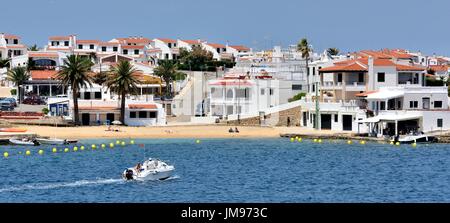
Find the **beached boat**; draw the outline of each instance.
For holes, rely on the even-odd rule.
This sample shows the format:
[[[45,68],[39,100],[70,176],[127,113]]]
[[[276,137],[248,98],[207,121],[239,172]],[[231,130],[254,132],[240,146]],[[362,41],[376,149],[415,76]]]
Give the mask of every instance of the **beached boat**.
[[[27,130],[28,129],[16,128],[0,128],[0,132],[26,132]]]
[[[123,172],[122,176],[124,180],[143,180],[141,181],[150,180],[164,180],[170,177],[175,169],[174,166],[168,164],[162,161],[155,159],[150,158],[141,165],[139,164],[137,166],[127,169]]]
[[[438,138],[434,136],[431,136],[423,134],[418,134],[420,135],[406,135],[408,136],[401,137],[397,140],[391,140],[391,141],[395,142],[397,141],[401,143],[399,144],[403,144],[422,143],[433,143],[438,142]]]
[[[12,138],[10,139],[9,140],[9,141],[11,144],[18,145],[33,146],[37,146],[41,144],[35,139],[21,138],[23,139],[17,138]]]
[[[59,145],[68,144],[67,140],[65,139],[49,138],[36,138],[36,139],[40,144],[55,145]]]
[[[66,139],[67,143],[70,144],[76,143],[79,141],[76,139]]]

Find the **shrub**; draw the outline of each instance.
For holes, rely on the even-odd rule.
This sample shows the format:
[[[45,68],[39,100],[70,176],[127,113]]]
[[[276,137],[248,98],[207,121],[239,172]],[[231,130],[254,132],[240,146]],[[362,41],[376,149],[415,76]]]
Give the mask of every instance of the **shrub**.
[[[17,89],[11,89],[10,91],[11,95],[17,95]]]
[[[304,92],[300,93],[289,99],[288,98],[288,102],[291,102],[299,100],[306,95],[306,93],[302,93]]]
[[[49,109],[47,108],[43,108],[42,111],[43,114],[47,115],[49,113]]]

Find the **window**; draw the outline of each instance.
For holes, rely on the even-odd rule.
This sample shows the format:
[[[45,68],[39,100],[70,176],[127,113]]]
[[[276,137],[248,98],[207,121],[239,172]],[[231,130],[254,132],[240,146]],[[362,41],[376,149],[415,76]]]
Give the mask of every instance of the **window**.
[[[113,51],[116,52],[118,51],[118,47],[114,46],[116,47],[113,47]]]
[[[92,44],[91,43],[89,47],[91,48],[89,49],[94,49],[94,45]]]
[[[264,95],[265,93],[265,89],[261,89],[261,95]]]
[[[139,111],[139,118],[147,118],[147,113],[149,112],[145,111]]]
[[[316,70],[314,66],[312,71],[313,77],[315,74],[315,70]]]
[[[139,54],[139,50],[137,48],[135,51],[134,49],[134,54],[137,55]]]
[[[269,94],[272,95],[273,95],[273,89],[271,87],[269,90]]]
[[[294,84],[292,86],[292,90],[302,90],[302,85]]]
[[[217,53],[220,53],[220,48],[216,48]]]
[[[437,127],[443,127],[443,119],[437,119]]]
[[[410,101],[410,108],[418,108],[418,101]]]
[[[165,54],[165,59],[169,59],[169,54]]]
[[[134,111],[130,111],[130,118],[136,118],[136,112]]]
[[[56,46],[57,44],[57,42],[53,41],[51,43],[52,46]]]
[[[78,45],[78,49],[83,49],[83,45],[79,44],[81,45]]]
[[[338,73],[337,78],[337,82],[340,83],[342,82],[342,73]]]
[[[128,54],[128,50],[124,49],[123,52],[123,54],[127,55]]]
[[[168,43],[168,47],[171,48],[172,48],[172,43]]]
[[[91,99],[91,93],[89,92],[84,92],[84,99],[88,100]]]
[[[338,115],[336,113],[334,116],[334,122],[338,122]]]
[[[378,75],[378,82],[385,82],[385,73],[383,72],[379,72]]]
[[[382,101],[380,103],[380,110],[385,110],[386,108],[386,102]]]
[[[14,39],[13,42],[13,44],[18,44],[18,39]]]
[[[107,47],[103,46],[102,48],[102,52],[106,52]]]
[[[94,98],[97,99],[101,99],[102,97],[101,92],[95,92],[94,95],[95,93]]]
[[[442,108],[442,101],[434,101],[434,108]]]
[[[358,82],[364,82],[364,73],[359,73],[358,76]]]
[[[69,41],[64,41],[64,46],[69,46]]]
[[[312,92],[315,92],[315,84],[313,84],[312,87]]]
[[[157,116],[157,112],[156,111],[153,111],[149,112],[149,117],[152,118],[156,118]]]
[[[5,39],[7,45],[8,43],[9,45],[9,43],[8,39]]]

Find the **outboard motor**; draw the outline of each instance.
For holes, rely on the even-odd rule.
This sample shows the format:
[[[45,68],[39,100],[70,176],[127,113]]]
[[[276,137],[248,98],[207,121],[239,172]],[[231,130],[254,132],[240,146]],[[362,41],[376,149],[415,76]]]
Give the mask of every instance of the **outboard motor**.
[[[128,180],[133,180],[133,173],[134,175],[133,170],[129,169],[128,170],[127,168],[125,175],[125,179]]]

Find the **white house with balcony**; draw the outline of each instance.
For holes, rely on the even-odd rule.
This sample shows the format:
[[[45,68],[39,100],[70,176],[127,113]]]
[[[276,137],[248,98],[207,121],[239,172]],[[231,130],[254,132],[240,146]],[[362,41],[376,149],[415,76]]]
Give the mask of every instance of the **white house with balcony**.
[[[213,59],[219,60],[224,59],[231,59],[231,54],[228,54],[227,50],[226,45],[214,43],[210,43],[204,42],[202,44],[203,49],[212,53],[213,55]]]
[[[5,59],[23,55],[27,53],[27,46],[21,43],[21,37],[16,35],[0,33],[0,59]]]
[[[193,40],[181,40],[179,39],[177,40],[178,48],[184,48],[189,51],[192,50],[192,47],[197,46],[197,47],[201,47],[204,41],[200,40],[201,39]]]
[[[150,49],[158,49],[158,51],[154,50],[153,53],[157,60],[166,60],[164,59],[170,60],[175,59],[177,58],[179,54],[179,50],[178,41],[174,39],[162,38],[154,38],[150,44]]]

